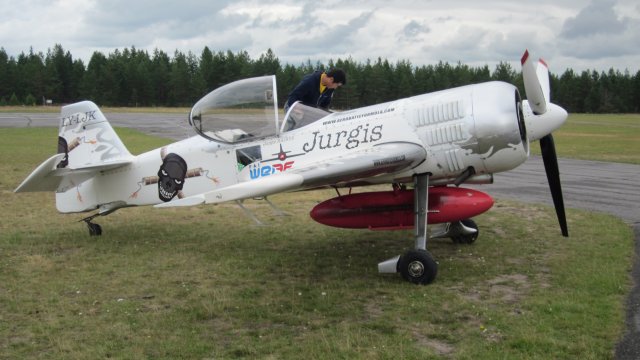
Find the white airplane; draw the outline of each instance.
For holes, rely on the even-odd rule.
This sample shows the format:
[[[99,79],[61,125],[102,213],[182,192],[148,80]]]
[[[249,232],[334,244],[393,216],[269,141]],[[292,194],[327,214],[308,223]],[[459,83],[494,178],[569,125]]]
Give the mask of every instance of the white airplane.
[[[415,228],[415,246],[402,255],[380,263],[379,272],[399,272],[408,282],[430,284],[437,275],[437,264],[427,250],[428,238],[449,237],[459,243],[473,243],[478,235],[478,227],[471,218],[488,210],[494,202],[488,194],[458,185],[491,183],[493,174],[515,168],[528,159],[530,142],[540,140],[546,171],[563,235],[568,236],[555,149],[551,133],[565,122],[568,112],[550,102],[548,69],[544,61],[534,62],[525,51],[522,61],[524,82],[528,100],[522,100],[516,86],[502,82],[489,82],[450,89],[342,112],[327,112],[297,103],[279,120],[275,75],[241,80],[216,89],[197,102],[190,111],[189,122],[199,135],[135,156],[131,155],[97,106],[89,100],[65,106],[61,110],[58,152],[35,169],[14,192],[56,191],[56,208],[63,213],[98,211],[85,219],[91,235],[100,235],[103,229],[91,220],[125,207],[145,205],[160,207],[191,206],[266,197],[279,192],[328,188],[349,188],[362,185],[392,184],[390,191],[339,195],[316,206],[311,212],[312,218],[325,225],[352,228],[385,229]],[[435,224],[427,233],[427,224]]]

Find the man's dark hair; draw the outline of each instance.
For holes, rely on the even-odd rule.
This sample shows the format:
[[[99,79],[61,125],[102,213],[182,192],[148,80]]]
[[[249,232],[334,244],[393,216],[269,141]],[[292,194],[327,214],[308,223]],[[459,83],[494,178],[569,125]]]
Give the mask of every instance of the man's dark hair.
[[[341,83],[342,85],[346,85],[346,76],[345,72],[341,69],[336,69],[334,68],[327,72],[326,75],[333,78],[334,83]]]

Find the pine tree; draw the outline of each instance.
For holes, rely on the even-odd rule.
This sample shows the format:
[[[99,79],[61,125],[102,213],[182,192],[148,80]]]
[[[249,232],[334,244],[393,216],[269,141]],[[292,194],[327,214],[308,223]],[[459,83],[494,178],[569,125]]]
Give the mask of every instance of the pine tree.
[[[148,53],[131,47],[105,54],[94,51],[87,66],[79,59],[75,60],[59,43],[44,54],[32,51],[22,53],[15,59],[0,47],[0,104],[19,103],[22,98],[27,103],[39,102],[43,99],[53,99],[55,103],[68,103],[89,98],[100,105],[138,106],[188,106],[213,89],[243,78],[276,74],[278,90],[278,103],[282,106],[290,92],[306,74],[335,67],[342,68],[347,74],[347,84],[336,92],[332,103],[335,108],[348,109],[464,85],[492,80],[504,81],[516,85],[524,96],[522,77],[506,62],[499,62],[492,74],[487,65],[477,68],[473,68],[459,62],[454,65],[444,62],[414,67],[408,60],[399,60],[394,64],[383,58],[358,63],[352,59],[331,59],[325,64],[309,60],[298,65],[282,64],[271,48],[254,60],[246,51],[213,51],[206,46],[199,57],[190,52],[186,55],[176,50],[173,57],[156,48],[151,57]],[[586,70],[579,74],[568,68],[561,76],[549,75],[553,101],[571,112],[640,112],[640,71],[634,74],[613,69],[599,73],[593,70]]]

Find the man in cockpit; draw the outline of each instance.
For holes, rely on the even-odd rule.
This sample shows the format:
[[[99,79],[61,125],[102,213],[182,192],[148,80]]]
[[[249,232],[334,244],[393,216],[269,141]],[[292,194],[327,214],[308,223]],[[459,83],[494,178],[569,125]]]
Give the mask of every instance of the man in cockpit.
[[[285,113],[288,111],[289,107],[293,105],[296,101],[301,101],[304,105],[321,108],[325,110],[328,110],[333,94],[334,90],[341,86],[346,84],[346,75],[344,71],[340,69],[332,69],[327,72],[319,71],[306,75],[294,89],[290,93],[284,107]]]

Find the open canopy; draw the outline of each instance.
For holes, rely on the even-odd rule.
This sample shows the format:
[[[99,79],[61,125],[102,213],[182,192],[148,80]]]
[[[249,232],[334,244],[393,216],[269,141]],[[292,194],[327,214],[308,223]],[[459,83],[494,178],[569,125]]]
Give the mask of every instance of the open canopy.
[[[198,134],[210,140],[227,143],[238,143],[276,135],[308,124],[326,116],[328,112],[296,103],[289,110],[281,124],[279,122],[275,75],[240,80],[226,85],[216,89],[198,101],[192,108],[189,118],[190,123]]]
[[[250,140],[276,134],[278,120],[276,83],[275,76],[264,76],[236,81],[216,89],[197,102],[193,107],[190,114],[189,121],[197,133],[209,139],[221,142],[232,143]]]

